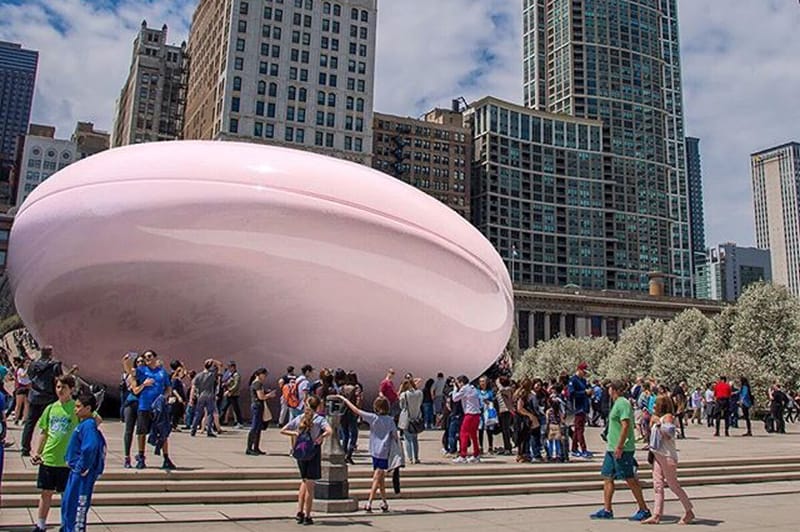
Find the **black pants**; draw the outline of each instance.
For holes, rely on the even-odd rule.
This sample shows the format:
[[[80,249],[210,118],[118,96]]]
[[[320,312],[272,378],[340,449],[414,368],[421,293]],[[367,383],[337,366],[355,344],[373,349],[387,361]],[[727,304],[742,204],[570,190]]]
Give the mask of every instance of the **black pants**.
[[[511,412],[506,411],[499,414],[499,420],[502,433],[504,449],[510,452],[513,447],[511,439],[512,433],[512,416]]]
[[[716,413],[716,417],[715,434],[718,435],[720,434],[720,424],[721,420],[724,420],[725,436],[729,435],[729,399],[724,398],[722,399],[718,399],[716,405],[717,408]]]
[[[234,421],[235,424],[241,424],[242,418],[239,402],[239,396],[226,396],[223,401],[220,410],[220,423],[224,422],[229,407],[233,407],[234,416],[235,420]]]
[[[493,450],[494,435],[486,429],[479,429],[479,439],[481,451],[487,453]],[[484,433],[486,433],[488,446],[484,448]]]
[[[138,407],[138,401],[132,401],[125,404],[123,408],[124,432],[123,440],[124,454],[125,457],[130,457],[130,452],[137,419]]]
[[[49,404],[30,404],[27,416],[24,423],[21,444],[21,449],[22,453],[29,454],[31,450],[31,443],[34,430],[39,419],[48,405]]]
[[[680,436],[681,438],[685,438],[685,434],[684,417],[685,413],[681,412],[683,413],[677,414],[675,416],[679,423]]]
[[[523,420],[522,416],[518,416],[515,423],[516,433],[517,457],[530,456],[530,435],[531,433],[530,424],[527,420]]]
[[[750,408],[745,406],[742,406],[743,419],[745,420],[746,426],[746,430],[747,428],[746,434],[751,434],[751,423],[750,414],[749,412]]]
[[[775,423],[775,431],[778,433],[785,433],[786,431],[785,427],[784,410],[783,406],[772,406],[770,410]]]

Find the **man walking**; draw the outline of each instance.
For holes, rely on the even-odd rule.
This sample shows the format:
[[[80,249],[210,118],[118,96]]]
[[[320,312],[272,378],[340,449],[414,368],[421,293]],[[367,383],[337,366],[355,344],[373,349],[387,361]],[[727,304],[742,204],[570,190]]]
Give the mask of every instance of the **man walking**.
[[[651,517],[651,513],[647,506],[643,496],[642,488],[637,476],[638,465],[635,459],[634,412],[630,401],[623,396],[625,385],[620,381],[613,381],[609,387],[610,398],[613,402],[608,421],[608,434],[607,439],[608,445],[601,472],[604,479],[604,507],[589,516],[593,519],[614,519],[612,501],[615,489],[614,480],[624,480],[633,494],[639,509],[629,520],[636,521],[641,521]]]
[[[55,390],[55,381],[63,372],[61,362],[52,358],[53,346],[42,346],[40,358],[30,365],[28,371],[28,376],[31,380],[31,388],[28,393],[29,405],[28,413],[25,419],[21,441],[21,456],[30,456],[32,438],[35,426],[47,406],[58,399]]]
[[[242,418],[239,400],[240,392],[241,376],[234,361],[229,361],[228,376],[227,380],[223,379],[224,397],[220,414],[220,421],[224,424],[228,410],[232,407],[234,418],[234,424],[236,428],[240,428],[242,423]]]
[[[437,375],[432,388],[434,417],[435,423],[438,427],[443,413],[444,399],[444,393],[446,381],[443,373],[439,372]]]
[[[732,389],[725,376],[721,376],[719,380],[714,387],[714,399],[716,404],[715,427],[715,437],[720,437],[720,423],[724,418],[725,437],[729,436],[729,427],[730,421],[729,412],[732,393]]]
[[[576,372],[570,379],[568,383],[569,396],[572,401],[574,409],[574,436],[572,440],[572,456],[577,457],[589,458],[593,455],[587,449],[585,438],[585,427],[590,405],[590,398],[592,391],[585,377],[588,367],[587,363],[583,362],[578,365]]]
[[[214,416],[216,409],[216,405],[214,400],[217,377],[222,368],[222,363],[213,359],[207,359],[204,363],[204,370],[195,377],[193,381],[193,385],[197,399],[197,404],[194,413],[194,417],[190,434],[194,437],[205,412],[207,420],[207,437],[216,437],[213,431],[214,420]]]
[[[770,392],[770,413],[774,420],[775,426],[775,432],[782,434],[786,434],[784,412],[789,400],[788,396],[783,392],[779,383],[775,383]]]
[[[389,415],[397,419],[400,413],[399,400],[399,396],[395,388],[393,381],[395,374],[394,368],[389,368],[385,377],[381,382],[379,388],[380,395],[387,399],[390,405],[390,411]]]

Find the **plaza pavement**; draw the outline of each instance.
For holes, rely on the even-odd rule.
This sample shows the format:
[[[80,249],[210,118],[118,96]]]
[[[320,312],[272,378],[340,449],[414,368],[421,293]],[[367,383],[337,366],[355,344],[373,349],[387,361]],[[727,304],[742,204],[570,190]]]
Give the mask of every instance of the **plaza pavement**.
[[[510,530],[530,529],[533,522],[550,523],[562,530],[616,530],[632,525],[620,519],[611,523],[593,523],[585,517],[599,506],[602,495],[599,491],[505,496],[418,499],[389,498],[393,511],[387,515],[350,514],[339,516],[320,516],[320,526],[368,527],[377,530],[402,530],[422,527],[437,530],[451,530],[505,523]],[[189,527],[188,523],[203,522],[207,530],[263,529],[266,522],[271,530],[294,529],[297,525],[285,518],[297,511],[292,503],[263,504],[111,506],[93,507],[90,521],[94,529],[129,530],[122,524],[148,522],[137,529],[167,530],[163,523],[173,532]],[[800,530],[800,520],[795,511],[800,482],[785,481],[759,484],[739,484],[692,487],[686,490],[697,503],[697,513],[703,525],[722,530]],[[295,462],[287,456],[288,442],[270,427],[262,441],[262,448],[271,452],[265,457],[250,457],[243,454],[247,430],[230,429],[215,439],[199,435],[192,439],[186,431],[171,436],[171,457],[182,470],[227,470],[234,479],[238,470],[264,469],[285,471],[287,480],[297,478]],[[755,438],[741,438],[742,429],[731,429],[732,437],[713,438],[711,429],[695,425],[688,428],[687,439],[679,442],[682,460],[725,458],[747,460],[754,457],[777,456],[796,457],[800,455],[800,425],[789,425],[787,435],[767,435],[758,421],[754,426]],[[480,465],[453,465],[439,454],[441,431],[427,431],[420,436],[422,464],[408,467],[423,469],[427,467],[480,468],[513,462],[513,457],[489,456]],[[107,471],[122,472],[121,423],[108,419],[103,428],[109,443]],[[0,531],[31,522],[36,508],[0,508]],[[27,458],[21,458],[17,444],[6,452],[6,479],[19,473],[36,471]],[[592,461],[599,470],[604,446],[599,437],[600,429],[590,428],[588,432],[589,448],[599,453]],[[667,514],[679,515],[680,507],[670,493],[667,505]],[[355,469],[369,469],[367,454],[358,452]],[[615,499],[621,503],[633,501],[628,491],[620,491]],[[620,504],[617,516],[632,514],[631,506]],[[18,441],[21,431],[12,424],[9,438]],[[367,446],[365,430],[359,438],[362,450]],[[151,455],[148,465],[156,468],[161,462]],[[52,509],[50,523],[57,523],[58,509]],[[652,490],[645,490],[646,499],[652,500]],[[637,457],[644,463],[644,452]],[[761,496],[750,500],[752,493]]]

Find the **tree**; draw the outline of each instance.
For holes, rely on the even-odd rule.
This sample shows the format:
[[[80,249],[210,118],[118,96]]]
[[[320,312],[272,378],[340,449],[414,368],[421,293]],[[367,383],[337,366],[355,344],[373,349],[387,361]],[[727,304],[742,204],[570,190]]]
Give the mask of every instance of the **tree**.
[[[785,287],[762,282],[751,285],[738,300],[735,317],[731,326],[730,346],[732,350],[752,357],[756,364],[768,374],[792,386],[800,381],[800,301],[789,293]]]
[[[538,377],[547,379],[557,377],[565,372],[572,373],[581,362],[587,362],[591,371],[597,371],[603,360],[612,355],[614,348],[614,344],[606,338],[585,338],[559,337],[545,342],[540,342],[536,347],[526,350],[519,362],[515,367],[514,375],[516,379]]]
[[[671,386],[698,374],[702,365],[708,363],[704,358],[704,345],[712,322],[698,310],[693,308],[684,311],[676,316],[664,326],[662,338],[655,351],[652,372],[654,377],[665,384]]]
[[[600,373],[603,377],[613,379],[623,379],[640,376],[644,377],[652,374],[654,353],[661,342],[665,325],[663,321],[646,318],[623,330],[612,354],[601,364]]]

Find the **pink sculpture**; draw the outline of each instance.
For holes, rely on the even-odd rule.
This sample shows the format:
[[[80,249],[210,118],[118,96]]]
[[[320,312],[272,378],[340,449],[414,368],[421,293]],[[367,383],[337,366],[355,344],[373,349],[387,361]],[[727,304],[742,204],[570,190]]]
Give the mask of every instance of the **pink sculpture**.
[[[80,365],[83,376],[106,383],[118,382],[121,355],[131,349],[153,348],[167,361],[177,357],[197,369],[205,357],[236,360],[243,375],[263,364],[278,375],[288,365],[355,369],[366,386],[374,388],[388,367],[426,377],[436,373],[478,375],[502,352],[513,324],[512,288],[503,262],[489,242],[473,227],[448,207],[407,184],[365,166],[302,151],[242,143],[188,141],[153,143],[109,150],[67,167],[37,187],[20,208],[11,233],[8,270],[19,315],[40,344],[53,344],[60,359]]]

